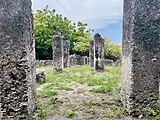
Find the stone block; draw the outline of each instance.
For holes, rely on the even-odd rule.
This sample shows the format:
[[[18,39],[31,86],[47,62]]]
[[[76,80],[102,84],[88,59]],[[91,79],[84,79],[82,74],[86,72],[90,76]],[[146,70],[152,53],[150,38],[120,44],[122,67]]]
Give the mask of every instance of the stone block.
[[[44,84],[46,80],[45,76],[44,71],[36,71],[36,82],[42,84],[43,82]]]
[[[0,119],[3,120],[10,120],[13,118],[18,117],[20,116],[25,118],[28,114],[33,113],[36,107],[36,98],[35,89],[36,85],[35,76],[35,44],[33,30],[33,17],[31,7],[31,0],[1,0],[0,3],[0,59]]]
[[[146,109],[150,108],[157,104],[158,100],[159,93],[159,89],[160,69],[160,13],[159,15],[160,7],[160,1],[158,0],[124,0],[124,8],[123,31],[123,50],[122,67],[121,84],[122,100],[124,105],[127,109],[129,114],[133,116],[145,115],[146,113]]]

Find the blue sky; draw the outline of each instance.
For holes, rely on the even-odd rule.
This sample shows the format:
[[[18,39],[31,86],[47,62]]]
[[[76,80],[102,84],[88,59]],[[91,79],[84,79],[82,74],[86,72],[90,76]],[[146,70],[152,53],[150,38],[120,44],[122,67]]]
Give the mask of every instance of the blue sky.
[[[49,5],[49,8],[54,9],[60,14],[67,17],[74,22],[81,21],[88,23],[88,27],[91,28],[95,29],[95,33],[98,32],[103,35],[106,36],[111,39],[116,43],[119,43],[120,45],[122,38],[122,12],[123,0],[42,0],[44,1],[36,0],[32,0],[33,6],[32,4],[33,10],[35,10],[45,8],[46,5]]]

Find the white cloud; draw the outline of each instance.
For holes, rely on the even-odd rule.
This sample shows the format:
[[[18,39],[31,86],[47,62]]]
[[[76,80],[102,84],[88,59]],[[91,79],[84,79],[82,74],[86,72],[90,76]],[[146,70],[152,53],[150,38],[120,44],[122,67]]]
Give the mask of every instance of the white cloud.
[[[80,21],[87,22],[90,28],[98,29],[99,28],[103,28],[110,24],[120,21],[122,18],[122,12],[123,0],[42,0],[44,1],[36,0],[32,0],[33,4],[33,9],[40,9],[45,8],[46,5],[49,5],[49,8],[54,9],[56,9],[57,12],[67,17],[71,20],[75,22]]]

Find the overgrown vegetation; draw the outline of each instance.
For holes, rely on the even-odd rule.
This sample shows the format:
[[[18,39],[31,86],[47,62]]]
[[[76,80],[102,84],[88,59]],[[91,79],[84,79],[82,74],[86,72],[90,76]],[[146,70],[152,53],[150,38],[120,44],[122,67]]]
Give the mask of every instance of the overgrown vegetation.
[[[117,44],[113,43],[113,41],[109,40],[106,38],[105,39],[105,48],[106,58],[111,59],[115,61],[121,58],[122,54],[122,46]]]

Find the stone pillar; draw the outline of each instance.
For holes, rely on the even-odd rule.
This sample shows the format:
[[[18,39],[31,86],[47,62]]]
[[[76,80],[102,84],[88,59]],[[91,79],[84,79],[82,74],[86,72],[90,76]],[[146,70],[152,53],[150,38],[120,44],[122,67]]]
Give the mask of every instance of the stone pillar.
[[[73,55],[70,55],[69,58],[69,65],[70,67],[73,66],[73,59],[74,59]]]
[[[74,67],[76,64],[76,60],[77,62],[76,58],[76,54],[73,54],[72,57],[72,63]]]
[[[53,66],[54,70],[58,72],[63,71],[64,65],[63,60],[64,56],[63,58],[64,54],[63,41],[63,39],[60,33],[56,33],[55,37],[54,35],[53,38],[52,48],[53,50]]]
[[[88,56],[84,56],[84,65],[87,65],[88,64],[87,57]]]
[[[45,71],[38,71],[37,69],[36,74],[36,82],[39,84],[45,83],[46,80],[45,75]]]
[[[109,59],[104,59],[103,62],[104,66],[114,66],[114,61]]]
[[[35,88],[36,84],[35,77],[35,45],[33,33],[33,19],[31,7],[31,0],[1,0],[0,3],[0,119],[3,120],[11,120],[12,118],[19,119],[14,117],[23,117],[25,118],[26,116],[34,111],[36,107],[35,102],[36,104]]]
[[[90,65],[90,59],[91,58],[87,57],[87,65]]]
[[[70,41],[68,40],[66,40],[62,42],[65,44],[63,45],[64,49],[64,59],[63,60],[65,61],[63,61],[65,69],[67,67],[69,67],[69,55],[70,45]]]
[[[122,60],[120,59],[121,60],[116,60],[114,64],[116,66],[122,66]]]
[[[101,35],[97,33],[96,35],[95,33],[94,40],[94,68],[96,71],[103,72],[104,70],[104,66],[103,62],[104,58],[104,41],[101,36]]]
[[[74,55],[74,65],[75,65],[78,66],[76,65],[81,65],[81,56],[79,55]]]
[[[160,17],[159,13],[160,7],[160,1],[158,0],[124,0],[124,10],[123,33],[123,50],[122,69],[121,84],[122,96],[122,100],[124,105],[128,110],[129,113],[134,116],[137,116],[145,114],[145,109],[148,108],[152,107],[157,103],[159,91],[158,88],[159,84],[158,81],[160,78],[160,65],[159,67],[160,61]]]
[[[90,40],[89,43],[89,61],[91,62],[89,62],[91,67],[94,67],[94,40]]]

